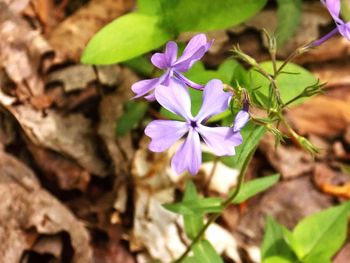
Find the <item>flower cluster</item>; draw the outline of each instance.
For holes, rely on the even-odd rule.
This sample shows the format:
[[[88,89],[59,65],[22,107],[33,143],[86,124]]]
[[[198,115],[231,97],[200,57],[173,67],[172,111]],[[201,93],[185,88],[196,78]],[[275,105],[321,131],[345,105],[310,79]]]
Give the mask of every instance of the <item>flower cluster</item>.
[[[206,51],[210,48],[212,41],[208,42],[204,34],[200,34],[193,37],[189,42],[181,56],[177,58],[178,49],[175,42],[168,42],[164,53],[156,53],[152,56],[151,61],[156,67],[166,71],[161,77],[157,78],[139,81],[132,86],[132,90],[136,93],[135,99],[142,96],[149,100],[155,100],[162,106],[171,112],[181,117],[184,121],[166,120],[155,120],[149,123],[145,130],[145,134],[152,139],[148,149],[155,152],[163,152],[183,137],[186,137],[173,157],[171,163],[172,168],[179,174],[187,170],[193,175],[197,174],[202,160],[201,139],[205,143],[214,154],[218,156],[235,155],[235,146],[242,144],[241,128],[249,121],[249,115],[246,110],[242,110],[237,115],[233,127],[210,127],[205,125],[209,118],[226,110],[230,104],[232,93],[224,91],[222,82],[218,79],[214,79],[208,82],[204,87],[186,78],[183,74],[197,61],[203,57]],[[191,99],[189,94],[188,87],[203,90],[202,105],[197,115],[193,116],[191,112]]]

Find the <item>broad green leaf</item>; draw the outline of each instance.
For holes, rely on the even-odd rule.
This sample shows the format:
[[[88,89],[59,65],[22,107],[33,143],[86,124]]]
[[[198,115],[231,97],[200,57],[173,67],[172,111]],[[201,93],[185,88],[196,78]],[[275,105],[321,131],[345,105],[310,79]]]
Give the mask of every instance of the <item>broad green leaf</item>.
[[[194,200],[187,201],[183,201],[178,203],[170,204],[164,204],[163,207],[172,212],[184,215],[191,215],[199,213],[216,213],[221,212],[223,208],[222,205],[222,198],[216,197],[211,197],[209,198],[202,198]]]
[[[277,38],[277,45],[281,45],[287,40],[294,35],[297,30],[299,26],[301,17],[302,9],[302,0],[277,0],[278,6],[278,13],[277,11],[278,18],[278,25],[276,34]]]
[[[142,13],[150,15],[159,15],[161,11],[161,0],[137,0],[137,11],[140,13]]]
[[[236,155],[223,157],[221,159],[224,164],[230,167],[231,167],[239,169],[243,166],[244,161],[250,153],[259,143],[266,130],[264,126],[259,126],[251,122],[250,122],[242,129],[241,134],[243,138],[243,142],[240,146],[236,147]]]
[[[264,260],[262,263],[294,263],[297,261],[293,261],[283,257],[277,256],[273,256],[271,257],[270,257]]]
[[[147,110],[148,106],[148,104],[144,102],[140,102],[130,101],[126,103],[126,110],[124,113],[117,122],[116,130],[116,134],[119,136],[123,136],[124,135],[138,124],[143,118]]]
[[[296,258],[293,252],[284,239],[284,231],[289,231],[285,227],[276,222],[272,217],[268,216],[266,222],[265,228],[265,232],[261,248],[262,263],[285,262],[293,262]],[[282,261],[278,261],[279,258]]]
[[[292,246],[299,259],[300,259],[306,262],[311,262],[310,259],[328,260],[335,254],[345,241],[347,234],[347,228],[348,216],[350,208],[350,201],[342,205],[330,208],[310,216],[298,223],[293,232],[293,239]]]
[[[187,257],[181,262],[186,263],[198,263],[198,259],[197,258],[193,256],[188,256],[190,257]]]
[[[149,77],[151,76],[154,70],[154,66],[152,64],[149,59],[144,56],[140,56],[124,62],[123,63],[124,65],[132,69],[136,72],[144,76]]]
[[[277,77],[277,81],[280,91],[282,101],[285,103],[289,101],[297,96],[308,86],[314,85],[317,81],[314,75],[305,69],[293,63],[289,63],[285,68],[284,66],[283,72]],[[252,82],[251,87],[261,87],[258,89],[264,96],[268,96],[269,92],[269,88],[270,82],[266,78],[253,69],[250,70]],[[273,74],[273,67],[271,61],[267,61],[260,64],[262,68],[266,70],[268,73]],[[299,104],[305,100],[305,98],[293,102],[291,105],[295,105]],[[277,62],[277,66],[280,66],[282,62]],[[294,73],[289,75],[287,72]],[[260,102],[264,103],[263,101]]]
[[[197,213],[198,214],[184,215],[183,214],[184,222],[184,227],[186,234],[190,239],[194,239],[197,235],[204,225],[203,216],[203,214]],[[201,200],[197,193],[195,186],[192,181],[188,181],[183,199],[183,201]]]
[[[223,263],[223,261],[216,251],[214,247],[206,240],[200,240],[200,241],[196,243],[193,247],[192,252],[193,250],[194,255],[198,261],[196,262],[205,263]]]
[[[233,203],[238,204],[243,202],[253,196],[269,188],[276,183],[279,179],[279,175],[277,174],[275,175],[269,176],[252,180],[249,181],[243,184],[238,194],[234,200]]]
[[[160,26],[160,18],[156,16],[135,13],[131,13],[118,18],[101,29],[90,41],[84,51],[81,60],[85,64],[111,64],[127,60],[138,56],[149,51],[159,47],[174,36]]]
[[[253,16],[266,5],[267,0],[217,0],[214,2],[210,0],[192,1],[194,0],[162,0],[162,16],[170,19],[166,21],[170,21],[177,32],[192,31],[208,31],[218,29],[223,29],[235,25],[237,25]]]

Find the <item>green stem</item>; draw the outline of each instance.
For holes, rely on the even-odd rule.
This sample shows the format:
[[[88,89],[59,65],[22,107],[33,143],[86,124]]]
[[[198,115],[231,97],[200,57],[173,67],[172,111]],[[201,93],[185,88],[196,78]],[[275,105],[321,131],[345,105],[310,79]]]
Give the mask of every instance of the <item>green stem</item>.
[[[255,152],[256,148],[254,148],[250,153],[244,162],[241,170],[239,174],[238,179],[237,185],[233,193],[226,199],[221,203],[222,208],[223,206],[222,211],[225,209],[232,203],[239,193],[240,190],[243,183],[247,168]],[[206,223],[202,228],[197,235],[192,241],[185,251],[174,263],[181,263],[188,255],[191,251],[194,245],[203,238],[203,236],[208,227],[220,217],[221,213],[217,213],[211,215]]]

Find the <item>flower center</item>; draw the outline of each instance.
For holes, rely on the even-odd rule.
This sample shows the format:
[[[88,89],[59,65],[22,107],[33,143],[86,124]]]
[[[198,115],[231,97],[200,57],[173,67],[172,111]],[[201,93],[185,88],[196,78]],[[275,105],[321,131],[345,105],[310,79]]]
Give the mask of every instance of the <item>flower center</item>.
[[[197,122],[195,121],[190,121],[190,125],[192,128],[196,128],[197,126]]]

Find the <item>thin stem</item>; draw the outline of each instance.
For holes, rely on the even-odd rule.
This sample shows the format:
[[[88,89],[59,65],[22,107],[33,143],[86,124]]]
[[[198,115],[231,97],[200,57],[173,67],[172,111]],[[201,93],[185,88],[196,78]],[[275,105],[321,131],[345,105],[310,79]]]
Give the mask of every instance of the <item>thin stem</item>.
[[[236,187],[232,194],[226,199],[222,202],[221,206],[223,207],[222,210],[226,209],[234,200],[237,196],[238,195],[244,180],[245,174],[249,164],[255,152],[256,148],[254,148],[250,153],[244,162],[238,178],[237,186]],[[220,217],[221,213],[216,213],[211,215],[206,223],[196,236],[192,241],[180,258],[175,261],[174,263],[181,263],[187,256],[191,251],[193,247],[203,236],[208,227]]]
[[[309,46],[312,47],[316,47],[322,44],[326,41],[332,37],[337,33],[339,32],[338,27],[335,27],[334,29],[318,40],[312,42]]]

